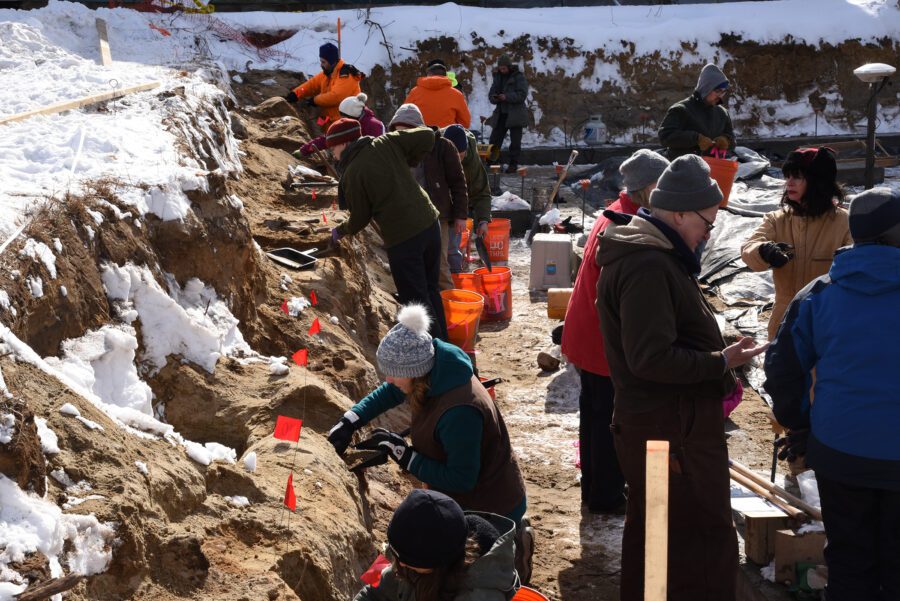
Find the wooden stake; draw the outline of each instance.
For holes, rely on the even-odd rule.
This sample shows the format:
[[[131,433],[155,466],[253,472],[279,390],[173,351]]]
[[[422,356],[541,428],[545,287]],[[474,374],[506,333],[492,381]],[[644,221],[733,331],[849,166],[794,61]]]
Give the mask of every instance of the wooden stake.
[[[734,460],[729,460],[729,465],[737,472],[746,477],[771,493],[780,497],[788,502],[792,505],[804,511],[814,519],[818,521],[822,521],[822,515],[820,510],[809,504],[778,486],[769,482],[745,466]]]
[[[809,520],[807,514],[774,495],[752,480],[743,475],[732,468],[729,469],[731,479],[740,484],[752,492],[765,499],[775,505],[786,513],[792,518],[804,523]]]
[[[72,588],[85,578],[81,575],[70,575],[52,579],[39,584],[34,585],[27,589],[16,597],[17,601],[38,601],[48,599],[52,596],[66,591]]]
[[[0,125],[23,120],[39,115],[47,115],[75,109],[105,101],[122,97],[127,95],[152,89],[160,86],[160,81],[154,81],[146,83],[107,92],[87,96],[74,100],[60,102],[37,109],[5,117],[0,118]]]
[[[103,66],[108,66],[112,64],[112,60],[108,38],[107,22],[101,18],[96,18],[96,26],[99,38],[100,48],[101,62]]]
[[[647,441],[646,462],[645,555],[644,568],[645,572],[644,593],[644,601],[665,601],[667,597],[668,510],[669,468],[669,441]]]

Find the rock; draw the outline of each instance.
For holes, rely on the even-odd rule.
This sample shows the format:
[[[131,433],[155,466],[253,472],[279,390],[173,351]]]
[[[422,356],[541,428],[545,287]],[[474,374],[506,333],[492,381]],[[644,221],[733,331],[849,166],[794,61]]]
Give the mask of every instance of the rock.
[[[544,350],[537,355],[537,363],[542,370],[549,371],[556,371],[560,365],[560,360]]]
[[[243,140],[248,138],[249,135],[246,126],[239,116],[233,113],[231,115],[231,130],[235,138]]]
[[[273,97],[265,100],[249,111],[252,116],[263,119],[268,118],[275,118],[287,116],[297,117],[297,112],[287,101],[280,97]]]

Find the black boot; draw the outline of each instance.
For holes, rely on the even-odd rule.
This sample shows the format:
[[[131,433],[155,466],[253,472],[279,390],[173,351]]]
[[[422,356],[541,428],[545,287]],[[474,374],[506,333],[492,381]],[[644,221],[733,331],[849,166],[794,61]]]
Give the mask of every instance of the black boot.
[[[507,174],[515,174],[517,171],[518,167],[517,163],[512,162],[514,163],[509,163],[505,172]]]

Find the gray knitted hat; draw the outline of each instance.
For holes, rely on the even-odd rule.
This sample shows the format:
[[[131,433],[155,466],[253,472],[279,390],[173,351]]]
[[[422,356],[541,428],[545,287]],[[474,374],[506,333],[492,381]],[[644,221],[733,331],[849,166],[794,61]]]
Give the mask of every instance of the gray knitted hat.
[[[396,125],[405,125],[413,127],[419,127],[425,125],[423,116],[419,108],[414,104],[402,104],[397,110],[389,124],[388,131],[393,130]]]
[[[429,373],[434,365],[434,349],[431,336],[428,332],[431,320],[427,310],[423,305],[411,304],[401,308],[397,318],[399,323],[392,328],[382,340],[376,352],[377,361],[383,374],[392,377],[420,377]]]
[[[849,210],[849,227],[852,238],[856,244],[871,242],[900,247],[900,196],[887,187],[878,187],[863,192],[853,198]]]
[[[677,212],[702,210],[719,204],[724,199],[717,183],[710,178],[710,170],[705,161],[696,155],[684,155],[674,159],[663,172],[658,181],[657,186],[650,195],[650,207]]]
[[[669,165],[669,161],[661,155],[648,149],[640,149],[620,165],[619,170],[623,177],[626,192],[631,193],[636,192],[658,181],[659,177]]]
[[[701,98],[705,98],[709,93],[723,85],[727,86],[729,82],[727,78],[719,67],[713,64],[707,64],[702,69],[695,89],[699,94]]]

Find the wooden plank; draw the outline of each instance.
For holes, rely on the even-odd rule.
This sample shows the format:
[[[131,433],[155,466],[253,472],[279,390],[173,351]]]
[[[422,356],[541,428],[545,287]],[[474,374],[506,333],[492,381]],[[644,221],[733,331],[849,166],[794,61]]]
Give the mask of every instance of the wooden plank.
[[[59,578],[56,578],[30,587],[16,597],[17,601],[37,601],[49,599],[52,596],[66,591],[72,588],[85,578],[83,575],[70,575]]]
[[[747,558],[760,565],[768,565],[774,555],[775,549],[775,531],[787,528],[788,522],[787,516],[780,513],[770,512],[747,512],[743,514],[744,520],[744,547]]]
[[[110,66],[112,63],[110,48],[108,38],[107,22],[101,18],[96,18],[96,26],[99,38],[101,60],[102,66]]]
[[[668,539],[669,441],[648,441],[646,457],[646,490],[645,557],[644,566],[645,572],[644,601],[665,601],[667,597],[667,563]]]
[[[160,86],[159,80],[107,92],[92,95],[73,100],[56,103],[38,109],[0,118],[0,125],[25,120],[34,116],[53,114],[86,106],[122,97],[127,95],[152,89]]]
[[[791,530],[778,530],[775,534],[775,576],[776,582],[793,584],[796,578],[795,567],[798,562],[824,564],[825,533],[822,531],[799,534]]]

